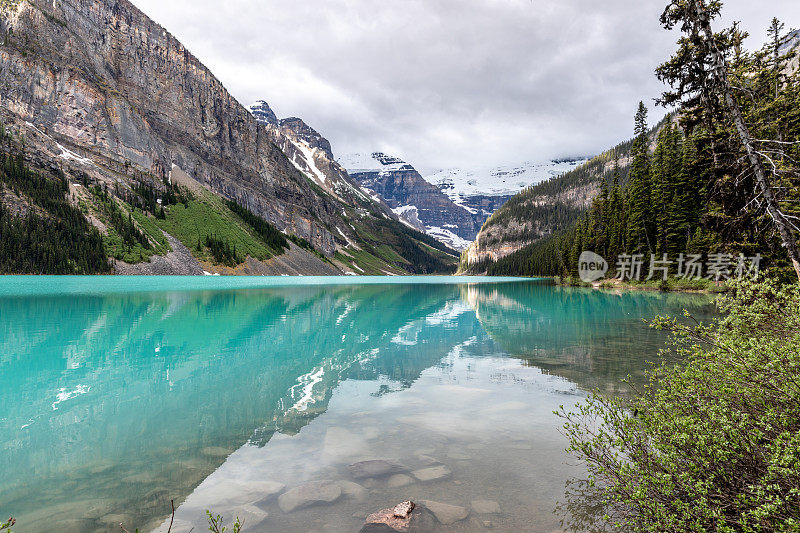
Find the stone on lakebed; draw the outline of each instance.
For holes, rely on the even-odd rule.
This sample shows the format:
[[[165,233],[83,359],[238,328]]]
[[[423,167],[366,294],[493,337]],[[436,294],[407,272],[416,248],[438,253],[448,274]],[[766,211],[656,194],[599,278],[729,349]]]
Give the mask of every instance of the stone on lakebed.
[[[453,473],[445,465],[438,465],[414,471],[413,474],[419,481],[426,482],[441,480],[449,477]]]
[[[342,489],[338,483],[328,480],[316,481],[309,482],[291,489],[282,494],[278,499],[278,503],[281,510],[288,513],[295,510],[316,505],[330,504],[337,500],[342,494]]]
[[[437,520],[431,511],[423,506],[418,506],[410,501],[404,501],[393,508],[385,509],[368,516],[364,525],[359,533],[427,533],[433,531],[437,524]]]
[[[404,466],[385,460],[368,460],[350,464],[348,467],[353,477],[357,479],[388,476],[409,471]]]
[[[432,512],[438,521],[445,525],[449,525],[467,518],[470,512],[464,507],[428,500],[421,500],[419,503],[424,506]]]
[[[345,480],[342,480],[337,482],[341,489],[343,494],[352,498],[358,501],[362,501],[366,498],[368,494],[368,490],[361,485],[354,482]]]
[[[387,486],[390,488],[399,488],[404,487],[413,483],[415,481],[407,475],[403,474],[393,474],[387,481]]]

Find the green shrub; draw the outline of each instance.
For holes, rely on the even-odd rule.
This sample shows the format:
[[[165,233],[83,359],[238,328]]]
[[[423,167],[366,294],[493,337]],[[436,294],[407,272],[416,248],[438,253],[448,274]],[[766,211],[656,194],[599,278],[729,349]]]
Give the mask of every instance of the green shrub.
[[[658,318],[653,327],[675,331],[674,349],[686,358],[678,367],[661,366],[650,373],[650,384],[631,399],[605,397],[596,392],[572,412],[558,411],[565,420],[564,431],[570,442],[569,451],[583,461],[588,469],[588,478],[571,482],[562,509],[571,527],[578,530],[661,531],[687,532],[692,531],[800,531],[800,285],[781,286],[773,282],[731,283],[730,292],[719,300],[723,317],[710,325],[683,325],[674,319]]]
[[[7,521],[3,522],[0,522],[0,531],[4,531],[8,533],[12,533],[12,532],[11,528],[15,525],[16,521],[13,517],[10,517]]]
[[[215,515],[210,511],[206,509],[207,520],[208,518],[209,530],[213,533],[224,533],[229,530],[224,524],[223,517],[220,515]],[[243,523],[237,516],[232,526],[233,528],[233,533],[240,533],[242,529]]]

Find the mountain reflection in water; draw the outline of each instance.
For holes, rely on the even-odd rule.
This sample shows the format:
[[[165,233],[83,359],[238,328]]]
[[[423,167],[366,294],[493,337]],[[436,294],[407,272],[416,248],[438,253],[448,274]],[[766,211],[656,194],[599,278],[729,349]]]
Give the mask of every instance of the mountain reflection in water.
[[[409,497],[434,499],[467,507],[476,499],[498,500],[503,513],[489,518],[499,529],[533,523],[556,528],[552,507],[570,472],[552,408],[579,399],[585,389],[620,390],[621,380],[630,374],[637,380],[663,344],[664,334],[648,329],[641,319],[686,308],[702,318],[712,314],[707,298],[646,293],[613,294],[549,286],[538,281],[495,284],[419,284],[411,283],[296,286],[231,290],[0,296],[0,467],[5,475],[0,490],[0,512],[18,518],[18,531],[94,531],[157,527],[169,510],[169,499],[182,503],[176,518],[187,529],[203,530],[203,508],[249,516],[250,531],[273,527],[278,530],[357,529],[365,514]],[[257,499],[259,483],[270,481],[292,487],[310,480],[350,481],[347,464],[367,458],[388,458],[407,467],[412,484],[391,488],[383,478],[364,482],[366,494],[341,496],[333,505],[284,514],[274,502]],[[447,466],[446,479],[423,484],[410,474],[430,461]],[[486,518],[472,511],[463,527],[481,527]]]

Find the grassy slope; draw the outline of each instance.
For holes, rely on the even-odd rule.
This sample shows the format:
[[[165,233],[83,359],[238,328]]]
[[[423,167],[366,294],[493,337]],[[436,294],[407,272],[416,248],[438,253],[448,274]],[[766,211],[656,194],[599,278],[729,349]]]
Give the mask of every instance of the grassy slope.
[[[209,191],[199,190],[187,204],[172,205],[165,208],[166,219],[159,219],[118,199],[114,199],[117,208],[121,210],[124,216],[132,215],[138,229],[144,233],[150,242],[149,249],[137,243],[132,246],[124,243],[121,237],[109,222],[108,206],[96,196],[81,201],[81,208],[85,214],[95,217],[106,225],[106,233],[103,237],[104,245],[109,256],[131,264],[147,261],[154,255],[163,255],[169,252],[171,248],[163,232],[170,234],[180,241],[200,260],[213,262],[211,255],[204,245],[200,251],[197,247],[198,239],[205,241],[206,235],[213,235],[236,246],[237,252],[243,258],[249,255],[262,261],[281,254],[284,250],[277,250],[265,244],[253,230],[237,215],[232,212],[219,197]]]
[[[188,202],[188,207],[181,203],[167,207],[165,220],[151,218],[159,227],[182,242],[200,260],[208,261],[212,258],[203,246],[199,252],[197,248],[198,240],[204,241],[207,235],[212,235],[235,246],[238,253],[244,257],[248,255],[256,259],[265,260],[281,254],[283,250],[276,250],[266,245],[245,222],[228,208],[219,197],[208,191],[200,190],[195,194],[193,199]]]

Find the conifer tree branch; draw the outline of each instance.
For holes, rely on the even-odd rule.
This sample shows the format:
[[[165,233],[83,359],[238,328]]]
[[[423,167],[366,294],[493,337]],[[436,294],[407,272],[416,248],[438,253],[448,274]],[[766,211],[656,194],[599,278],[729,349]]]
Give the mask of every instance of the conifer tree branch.
[[[793,232],[792,226],[780,211],[758,151],[754,148],[754,141],[746,124],[739,106],[734,97],[732,88],[728,78],[726,59],[719,48],[716,37],[711,28],[711,15],[703,0],[689,0],[686,15],[686,26],[695,38],[704,39],[711,61],[709,74],[714,88],[721,97],[733,122],[746,153],[760,190],[765,201],[767,211],[777,227],[799,281],[800,281],[800,250]]]

